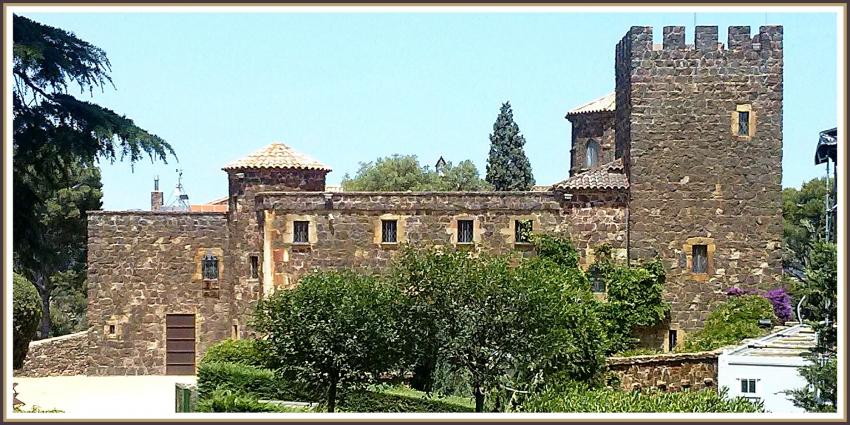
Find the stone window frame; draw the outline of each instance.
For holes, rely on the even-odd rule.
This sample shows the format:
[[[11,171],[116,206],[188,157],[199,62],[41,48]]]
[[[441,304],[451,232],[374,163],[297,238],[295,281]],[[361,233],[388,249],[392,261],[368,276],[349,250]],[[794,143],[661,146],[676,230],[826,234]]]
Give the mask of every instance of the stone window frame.
[[[391,213],[387,213],[376,217],[373,221],[373,243],[385,249],[393,249],[402,244],[407,242],[406,229],[406,216]],[[383,221],[396,221],[396,242],[383,242]]]
[[[516,249],[528,249],[533,247],[532,242],[516,242],[516,225],[517,221],[532,221],[532,235],[536,231],[540,231],[542,227],[538,216],[530,214],[525,214],[523,215],[512,215],[507,217],[508,221],[507,226],[499,231],[504,237],[505,244],[509,245]]]
[[[199,247],[196,251],[194,258],[195,269],[193,275],[193,282],[204,282],[210,284],[208,289],[217,289],[217,282],[221,281],[225,271],[224,252],[222,248],[218,247]],[[203,278],[203,258],[209,254],[215,256],[218,260],[217,266],[218,268],[218,279],[212,280]]]
[[[756,129],[756,114],[751,104],[737,104],[735,109],[731,114],[731,125],[730,127],[732,135],[739,141],[749,141],[754,137]],[[748,120],[748,135],[739,135],[739,126],[740,122],[739,120],[740,112],[747,112],[749,117]]]
[[[123,322],[119,320],[115,319],[110,319],[105,322],[103,328],[103,334],[105,339],[110,340],[116,340],[118,341],[123,340]],[[109,331],[114,327],[114,333]]]
[[[692,237],[687,239],[682,246],[683,252],[686,257],[686,273],[692,280],[701,281],[705,281],[715,274],[714,259],[714,255],[716,248],[714,238],[706,237]],[[696,273],[692,271],[693,267],[693,245],[705,245],[706,249],[707,265],[705,273]]]
[[[446,231],[450,236],[450,242],[453,247],[472,247],[480,245],[482,241],[482,234],[481,221],[478,216],[464,214],[462,215],[457,215],[452,217],[449,225],[446,229]],[[469,220],[473,222],[472,228],[473,232],[473,238],[471,243],[458,243],[458,225],[459,221],[463,221],[465,220]]]
[[[303,248],[312,248],[318,241],[317,217],[312,215],[305,215],[287,214],[285,218],[285,228],[283,234],[281,235],[284,246]],[[297,221],[304,221],[308,222],[308,242],[294,242],[294,223]]]
[[[254,281],[259,280],[260,274],[261,263],[259,254],[253,253],[248,255],[248,269],[249,267],[248,279]]]

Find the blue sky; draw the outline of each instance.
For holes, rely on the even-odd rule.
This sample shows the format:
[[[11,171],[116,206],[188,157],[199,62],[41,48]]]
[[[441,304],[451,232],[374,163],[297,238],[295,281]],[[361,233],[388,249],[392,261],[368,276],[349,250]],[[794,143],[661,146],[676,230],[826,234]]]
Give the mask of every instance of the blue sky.
[[[526,149],[538,184],[551,184],[568,176],[570,128],[565,111],[614,90],[614,46],[632,24],[653,26],[657,44],[664,25],[686,25],[688,43],[693,43],[693,25],[719,25],[720,40],[725,42],[728,25],[750,25],[754,34],[764,23],[784,25],[785,68],[783,186],[796,186],[825,172],[812,161],[818,131],[837,126],[836,14],[546,13],[381,14],[187,13],[25,13],[29,18],[70,31],[107,51],[116,88],[94,93],[92,101],[133,118],[138,125],[166,139],[175,148],[179,161],[157,162],[103,164],[104,209],[147,209],[154,176],[159,175],[167,196],[176,182],[175,168],[184,169],[184,186],[195,204],[226,196],[227,182],[222,165],[278,140],[331,166],[328,183],[337,185],[346,172],[354,174],[360,162],[395,153],[416,154],[423,163],[433,164],[441,155],[454,163],[471,158],[483,175],[492,127],[502,102],[510,100],[516,121],[527,141]]]

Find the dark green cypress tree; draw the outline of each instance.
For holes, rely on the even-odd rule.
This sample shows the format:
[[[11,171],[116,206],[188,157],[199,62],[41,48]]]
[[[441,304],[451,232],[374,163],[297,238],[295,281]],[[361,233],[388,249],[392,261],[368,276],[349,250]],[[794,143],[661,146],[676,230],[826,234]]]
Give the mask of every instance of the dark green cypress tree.
[[[490,136],[491,145],[486,170],[486,181],[492,184],[497,191],[523,191],[530,190],[535,182],[529,161],[523,149],[525,140],[513,118],[512,110],[509,102],[505,102],[502,106],[498,117],[493,127],[493,132]]]

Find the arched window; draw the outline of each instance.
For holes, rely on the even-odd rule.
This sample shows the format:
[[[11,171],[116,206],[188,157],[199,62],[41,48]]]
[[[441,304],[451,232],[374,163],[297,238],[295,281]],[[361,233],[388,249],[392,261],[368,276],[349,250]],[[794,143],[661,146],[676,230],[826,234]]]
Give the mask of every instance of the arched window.
[[[598,164],[599,154],[599,144],[595,140],[591,139],[587,142],[586,153],[586,167],[589,168],[594,167]]]

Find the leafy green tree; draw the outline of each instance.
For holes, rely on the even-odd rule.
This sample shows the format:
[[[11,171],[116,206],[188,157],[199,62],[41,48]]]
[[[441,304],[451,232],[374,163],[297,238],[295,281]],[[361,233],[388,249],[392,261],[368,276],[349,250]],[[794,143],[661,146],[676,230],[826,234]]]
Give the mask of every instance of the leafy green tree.
[[[491,143],[486,171],[486,181],[493,185],[496,191],[526,191],[531,189],[535,183],[530,163],[523,149],[526,140],[520,133],[518,125],[514,122],[512,110],[509,102],[504,102],[493,128],[493,132],[490,136]]]
[[[808,382],[807,386],[789,392],[795,405],[811,412],[835,412],[837,408],[837,285],[837,263],[836,246],[829,242],[816,242],[811,250],[801,291],[806,297],[805,303],[807,313],[802,316],[816,321],[814,327],[818,335],[817,344],[808,356],[809,364],[799,369],[801,376]]]
[[[817,178],[804,183],[800,189],[792,188],[784,188],[782,192],[783,210],[783,263],[784,269],[798,280],[802,280],[813,241],[823,239],[825,232],[825,218],[824,214],[825,202],[825,197],[831,184],[824,178]],[[833,236],[838,232],[832,232]]]
[[[104,51],[67,31],[42,24],[22,16],[13,15],[13,203],[13,247],[15,268],[29,278],[40,292],[43,306],[42,335],[49,335],[51,324],[49,311],[52,288],[51,278],[54,273],[67,270],[78,256],[80,246],[74,246],[74,255],[58,252],[67,249],[56,243],[67,237],[55,235],[52,220],[45,217],[54,216],[50,199],[61,198],[60,190],[78,187],[79,182],[93,176],[97,161],[129,159],[132,164],[146,157],[163,160],[174,151],[167,142],[135,125],[131,119],[90,102],[77,99],[68,92],[69,86],[77,85],[84,94],[113,84],[109,75],[110,63]],[[61,256],[67,257],[64,261],[56,261]],[[76,224],[62,225],[71,229]],[[88,183],[89,188],[100,186]]]
[[[29,344],[35,336],[36,331],[42,314],[39,296],[33,285],[24,277],[16,273],[13,276],[13,368],[18,369],[23,366],[23,363],[29,348]]]
[[[445,164],[442,175],[420,163],[415,155],[402,155],[396,154],[389,157],[382,157],[373,162],[360,163],[360,167],[355,176],[351,177],[346,174],[342,181],[342,188],[347,191],[475,191],[486,190],[490,188],[489,184],[481,179],[475,166],[470,160],[464,160],[455,167],[450,161]]]
[[[350,271],[334,271],[311,274],[303,277],[295,288],[276,292],[259,304],[254,327],[265,335],[274,355],[273,366],[305,383],[314,383],[326,389],[327,411],[335,411],[338,387],[347,388],[371,381],[381,373],[391,370],[399,365],[403,355],[402,330],[399,321],[403,307],[403,300],[399,291],[392,285],[383,283],[370,276],[359,275]]]
[[[702,329],[688,336],[681,348],[677,347],[678,351],[686,352],[714,350],[726,346],[739,343],[744,339],[757,337],[765,335],[769,331],[759,327],[759,320],[768,319],[772,322],[777,321],[772,304],[765,298],[759,295],[736,295],[730,297],[724,302],[717,306],[709,315]]]

